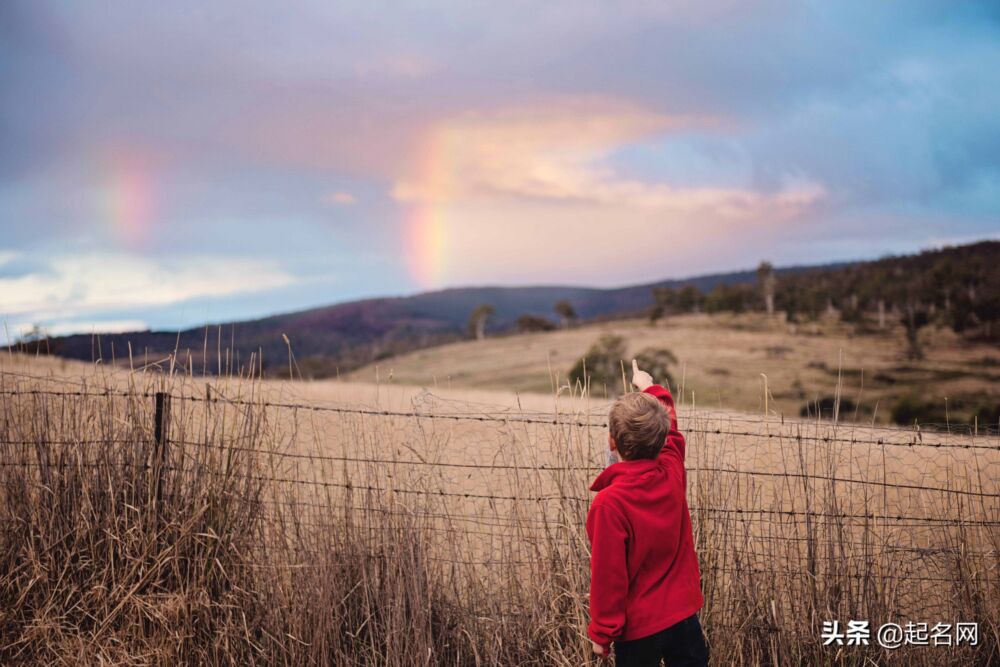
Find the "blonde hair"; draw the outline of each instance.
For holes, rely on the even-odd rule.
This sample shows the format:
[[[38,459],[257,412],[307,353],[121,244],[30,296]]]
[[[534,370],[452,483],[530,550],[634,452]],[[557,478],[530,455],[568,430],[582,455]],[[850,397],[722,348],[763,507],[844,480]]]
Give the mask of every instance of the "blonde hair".
[[[625,460],[656,458],[661,450],[670,427],[670,418],[666,410],[659,400],[649,394],[642,392],[628,393],[614,402],[609,415],[609,430],[621,458]]]

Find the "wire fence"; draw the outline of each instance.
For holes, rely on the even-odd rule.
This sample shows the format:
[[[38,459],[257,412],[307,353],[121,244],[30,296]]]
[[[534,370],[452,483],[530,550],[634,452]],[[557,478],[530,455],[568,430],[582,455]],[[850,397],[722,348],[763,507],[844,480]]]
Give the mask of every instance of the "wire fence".
[[[219,395],[205,397],[162,392],[116,390],[91,391],[83,390],[61,391],[36,389],[0,391],[0,396],[31,396],[73,398],[153,398],[157,393],[165,395],[171,400],[266,409],[271,408],[298,411],[370,416],[512,424],[520,424],[607,429],[608,421],[585,421],[565,415],[554,415],[543,417],[519,416],[510,410],[451,414],[322,405],[311,403],[278,402],[227,398]],[[937,429],[926,431],[871,425],[862,425],[863,430],[886,433],[885,437],[869,438],[848,437],[835,435],[809,435],[802,432],[803,426],[808,424],[799,420],[770,421],[766,418],[748,419],[726,414],[725,420],[734,423],[744,422],[779,427],[777,432],[745,429],[739,430],[716,428],[684,428],[685,433],[694,434],[779,439],[851,445],[866,445],[915,448],[978,449],[1000,452],[1000,441],[990,445],[976,440],[999,440],[992,431],[984,431],[982,435],[958,433],[963,440],[950,442],[935,439]],[[850,424],[840,428],[851,428]]]
[[[593,495],[588,485],[603,468],[607,421],[580,409],[547,414],[469,404],[404,409],[272,400],[264,394],[230,397],[217,387],[207,387],[204,396],[181,390],[157,391],[146,388],[41,388],[24,378],[0,386],[7,423],[0,431],[0,467],[79,471],[131,464],[158,475],[222,477],[261,489],[260,501],[271,519],[318,531],[335,529],[348,513],[363,527],[377,525],[376,517],[416,520],[438,547],[429,558],[444,565],[492,568],[500,564],[527,568],[545,566],[537,555],[541,543],[586,558],[585,518]],[[1000,440],[989,434],[958,434],[864,425],[702,413],[680,409],[681,429],[688,441],[687,466],[689,508],[705,576],[857,581],[910,586],[900,603],[915,608],[927,597],[922,585],[955,583],[957,567],[974,567],[975,576],[997,581],[1000,543]],[[18,414],[43,414],[34,430],[11,428]],[[138,451],[134,459],[104,456],[111,450]],[[252,414],[265,426],[248,427],[245,417]],[[306,562],[283,564],[297,569],[321,566]],[[30,450],[36,458],[10,455]]]
[[[376,409],[224,397],[219,392],[205,397],[163,392],[128,390],[61,390],[21,388],[0,390],[0,396],[39,399],[150,399],[159,395],[173,402],[184,401],[207,406],[220,405],[253,409],[291,411],[296,419],[299,412],[324,413],[375,418],[397,418],[418,421],[452,421],[605,430],[608,422],[581,420],[570,414],[554,414],[542,418],[519,416],[509,410],[468,414]],[[742,438],[752,441],[755,447],[772,440],[787,444],[816,443],[847,447],[902,447],[910,450],[920,448],[959,451],[1000,452],[1000,439],[988,435],[978,436],[961,435],[944,438],[942,434],[930,435],[917,430],[867,426],[859,427],[865,432],[880,432],[882,437],[858,437],[854,435],[839,435],[837,431],[858,429],[855,425],[841,426],[824,422],[781,421],[778,425],[759,418],[756,422],[764,429],[701,428],[696,425],[681,428],[687,436]],[[170,439],[171,444],[207,448],[264,456],[275,459],[307,462],[311,464],[342,463],[394,466],[413,466],[439,469],[542,472],[600,472],[605,466],[590,463],[557,463],[542,461],[529,464],[499,462],[451,461],[325,453],[321,451],[304,452],[241,444],[239,439]],[[762,470],[720,466],[686,465],[688,474],[726,475],[833,483],[991,499],[998,498],[997,488],[974,489],[926,484],[832,475],[814,471]],[[550,500],[589,501],[592,496],[514,496],[485,493],[451,493],[439,490],[418,492],[486,499],[545,501]],[[132,433],[127,438],[98,438],[76,437],[45,441],[49,445],[108,446],[137,444],[144,440]],[[262,477],[260,481],[317,486],[329,486],[405,493],[418,491],[399,488],[379,488],[287,477]],[[2,445],[38,445],[38,439],[15,440],[7,438]],[[830,432],[820,434],[806,432],[818,425]],[[731,423],[742,418],[725,415],[722,419]],[[868,513],[857,518],[876,518]]]

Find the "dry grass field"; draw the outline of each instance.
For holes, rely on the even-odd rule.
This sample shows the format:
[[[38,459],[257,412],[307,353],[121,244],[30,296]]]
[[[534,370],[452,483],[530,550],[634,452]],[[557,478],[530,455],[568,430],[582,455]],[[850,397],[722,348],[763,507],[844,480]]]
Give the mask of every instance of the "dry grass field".
[[[580,665],[592,661],[585,635],[588,549],[583,523],[589,502],[588,483],[604,464],[606,399],[546,390],[534,373],[559,348],[560,368],[597,336],[594,328],[449,346],[404,357],[380,383],[349,381],[298,382],[129,372],[74,363],[3,355],[0,366],[0,661],[6,664],[209,664]],[[846,337],[785,334],[744,318],[725,331],[699,332],[699,317],[654,328],[638,322],[613,325],[633,346],[668,345],[686,365],[685,392],[697,386],[678,412],[688,443],[689,496],[706,600],[702,615],[716,665],[847,664],[988,665],[1000,660],[1000,438],[788,418],[779,387],[797,377],[820,383],[827,371],[795,371],[782,360],[827,359]],[[823,620],[887,622],[978,622],[977,647],[823,647],[818,636]],[[844,369],[896,364],[894,341],[887,339],[860,358],[844,352]],[[953,350],[948,357],[931,341],[928,362],[960,367],[982,350]],[[778,407],[765,413],[746,397],[758,393],[759,372],[766,372]],[[713,381],[731,390],[748,412],[724,411],[729,394],[702,402]],[[155,393],[169,393],[162,447],[155,438]],[[792,347],[771,365],[765,347]],[[730,372],[724,382],[711,379],[720,368]]]
[[[390,382],[435,388],[489,389],[549,394],[565,383],[569,369],[604,332],[624,337],[629,356],[646,348],[668,348],[679,360],[673,368],[678,399],[689,406],[763,413],[765,406],[763,373],[767,377],[769,413],[776,416],[798,417],[804,403],[837,394],[839,382],[841,395],[862,408],[861,421],[888,422],[892,405],[902,396],[913,393],[939,402],[943,413],[947,400],[989,398],[1000,402],[1000,351],[993,345],[962,341],[951,331],[933,327],[920,333],[927,359],[909,362],[902,327],[893,322],[885,331],[856,335],[852,327],[833,320],[790,326],[780,318],[769,318],[761,313],[673,316],[652,326],[645,320],[616,321],[553,332],[505,336],[445,345],[378,362],[345,376],[349,380]],[[952,407],[959,420],[969,415]]]

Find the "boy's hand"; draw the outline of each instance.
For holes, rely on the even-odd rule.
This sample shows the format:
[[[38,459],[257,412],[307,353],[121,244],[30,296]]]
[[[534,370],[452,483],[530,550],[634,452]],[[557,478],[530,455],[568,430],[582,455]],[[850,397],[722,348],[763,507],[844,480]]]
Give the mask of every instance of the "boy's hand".
[[[597,643],[592,641],[592,647],[594,654],[595,654],[605,660],[609,658],[609,654],[605,651],[604,647]]]
[[[648,373],[639,369],[636,360],[632,359],[632,368],[633,372],[632,383],[639,391],[643,391],[654,384],[652,376]]]

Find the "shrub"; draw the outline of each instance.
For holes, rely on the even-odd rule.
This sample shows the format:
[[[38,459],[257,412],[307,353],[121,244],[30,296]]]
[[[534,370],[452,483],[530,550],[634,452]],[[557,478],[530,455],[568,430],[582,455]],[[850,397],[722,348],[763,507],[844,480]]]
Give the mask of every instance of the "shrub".
[[[577,361],[569,373],[570,382],[593,387],[603,387],[608,396],[621,394],[623,366],[626,382],[631,380],[630,362],[632,357],[627,356],[624,340],[621,336],[606,334],[593,344],[584,357]],[[670,387],[674,384],[673,377],[670,372],[670,366],[677,363],[677,357],[667,348],[647,348],[633,355],[640,368],[650,373],[655,382]]]
[[[620,394],[622,382],[622,364],[626,355],[624,339],[620,336],[612,334],[604,334],[591,347],[582,359],[578,360],[569,373],[571,383],[592,387],[603,387],[605,392],[612,395]]]
[[[991,404],[987,403],[979,407],[974,414],[976,420],[981,428],[985,428],[993,430],[1000,429],[1000,402],[996,402]]]
[[[910,393],[898,399],[891,412],[891,419],[897,424],[903,425],[924,424],[941,424],[947,421],[944,405],[935,401],[928,401]]]
[[[518,318],[516,323],[519,331],[523,333],[534,332],[542,332],[555,330],[558,325],[545,318],[528,314],[524,314]]]

